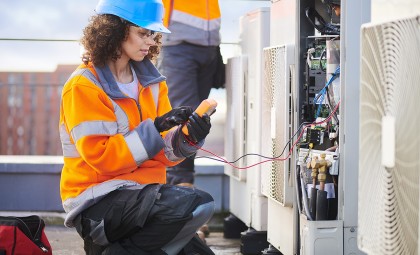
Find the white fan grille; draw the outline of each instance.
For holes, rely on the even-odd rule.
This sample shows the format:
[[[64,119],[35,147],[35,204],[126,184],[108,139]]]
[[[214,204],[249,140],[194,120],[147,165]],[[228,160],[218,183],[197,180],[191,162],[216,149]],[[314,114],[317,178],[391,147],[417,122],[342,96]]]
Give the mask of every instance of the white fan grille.
[[[262,125],[261,142],[262,146],[261,149],[261,153],[266,156],[272,156],[271,143],[272,143],[270,131],[271,123],[271,110],[274,100],[274,93],[272,84],[273,82],[273,71],[276,65],[273,62],[272,52],[271,48],[265,48],[263,51],[263,85],[261,95],[262,99],[261,106],[261,117]],[[271,198],[270,186],[271,172],[271,165],[267,164],[263,164],[261,168],[261,181],[262,179],[261,190],[262,194],[270,198]]]
[[[263,146],[262,150],[263,154],[272,157],[276,157],[281,154],[286,144],[288,135],[287,134],[290,121],[288,105],[290,101],[290,88],[286,78],[288,71],[286,67],[286,46],[277,46],[264,49],[264,81],[262,109],[263,113],[262,120],[263,129],[262,136]],[[284,205],[290,203],[285,198],[285,184],[289,175],[284,173],[289,171],[289,160],[285,161],[273,161],[265,165],[263,169],[263,180],[264,182],[262,191],[264,195]],[[285,148],[286,153],[279,158],[284,158],[289,149]]]
[[[420,28],[419,17],[373,25],[365,25],[362,30],[360,113],[360,144],[359,167],[359,193],[358,218],[359,222],[358,243],[360,249],[370,254],[392,255],[397,254],[417,254],[419,197],[420,141],[418,130],[420,123],[420,114],[418,103],[420,96]],[[381,163],[381,122],[384,115],[395,117],[395,168],[385,168]]]

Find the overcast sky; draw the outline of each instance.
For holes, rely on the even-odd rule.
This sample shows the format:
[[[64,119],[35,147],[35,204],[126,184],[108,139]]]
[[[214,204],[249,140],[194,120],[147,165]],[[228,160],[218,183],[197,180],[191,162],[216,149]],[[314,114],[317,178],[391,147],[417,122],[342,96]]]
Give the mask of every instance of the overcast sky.
[[[78,40],[81,36],[82,31],[88,21],[90,16],[94,14],[94,9],[98,0],[4,0],[0,0],[0,39],[44,39],[67,40]],[[53,71],[57,64],[78,64],[80,60],[79,56],[80,48],[79,42],[44,42],[0,40],[0,71]],[[222,15],[222,41],[230,43],[239,41],[239,17],[262,6],[270,6],[271,1],[224,0],[220,0]],[[231,50],[226,47],[224,53]]]

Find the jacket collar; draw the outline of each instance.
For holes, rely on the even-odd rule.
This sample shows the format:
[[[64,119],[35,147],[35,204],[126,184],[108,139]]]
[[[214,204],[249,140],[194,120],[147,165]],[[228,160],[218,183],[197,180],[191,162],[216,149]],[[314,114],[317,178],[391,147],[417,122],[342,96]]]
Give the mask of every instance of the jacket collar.
[[[136,73],[136,75],[142,87],[146,88],[151,85],[166,80],[166,77],[161,74],[160,73],[152,62],[147,58],[142,61],[130,61],[130,63],[133,67]],[[98,75],[99,80],[102,86],[104,91],[112,98],[126,98],[127,96],[121,92],[116,82],[108,65],[101,67],[96,67],[95,65],[95,70]]]

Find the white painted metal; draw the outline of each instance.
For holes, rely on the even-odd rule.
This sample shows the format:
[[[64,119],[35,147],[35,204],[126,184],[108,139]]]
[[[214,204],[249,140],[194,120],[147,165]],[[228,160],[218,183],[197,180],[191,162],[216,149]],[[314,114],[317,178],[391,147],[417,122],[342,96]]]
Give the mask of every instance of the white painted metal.
[[[281,45],[265,48],[264,50],[265,76],[263,114],[263,125],[275,129],[271,132],[264,132],[262,137],[265,145],[263,153],[272,157],[278,157],[278,160],[273,161],[262,170],[263,176],[263,181],[262,185],[264,193],[269,197],[268,206],[268,220],[269,222],[267,230],[268,242],[284,254],[293,254],[294,250],[295,234],[298,230],[294,224],[295,215],[292,207],[294,194],[293,187],[293,179],[294,173],[290,163],[293,162],[293,157],[286,159],[289,155],[290,145],[286,145],[291,136],[294,109],[290,109],[292,97],[292,89],[294,86],[291,76],[293,68],[294,58],[294,47],[290,45]]]
[[[241,74],[243,78],[236,80],[236,87],[228,88],[228,114],[227,123],[230,127],[227,129],[225,149],[226,155],[231,154],[231,151],[242,152],[227,160],[235,160],[246,153],[261,154],[261,100],[262,78],[262,51],[269,43],[269,8],[260,8],[243,15],[240,20],[241,56],[237,58],[247,59],[241,62],[243,64]],[[258,231],[265,231],[267,228],[267,199],[261,192],[261,165],[257,164],[261,161],[261,158],[254,155],[245,157],[234,164],[240,167],[253,166],[248,168],[238,170],[231,166],[226,166],[226,172],[230,177],[230,212],[236,216],[248,226]],[[234,90],[240,90],[239,95],[231,94]],[[235,142],[228,135],[235,136]],[[235,65],[240,65],[237,63],[231,63]],[[234,99],[239,96],[241,99]],[[240,101],[235,104],[235,100]],[[231,128],[234,126],[239,128]]]
[[[296,224],[298,222],[295,211],[292,207],[286,207],[274,199],[268,199],[268,217],[267,238],[268,242],[285,255],[292,255],[297,253],[297,238],[299,230]],[[293,49],[295,46],[295,39],[298,32],[297,25],[297,0],[281,0],[277,1],[272,1],[270,16],[270,46],[275,47],[288,45]],[[264,165],[263,180],[262,186],[266,195],[269,196],[270,171],[271,166]],[[283,77],[289,76],[292,81],[292,91],[294,87],[295,76],[293,75],[294,66],[289,66],[293,61],[286,62],[283,58],[283,71],[288,73],[280,74]],[[272,112],[270,108],[270,111],[263,113],[270,117]],[[296,58],[294,54],[290,53],[287,57]],[[284,123],[283,130],[288,127],[289,123]],[[288,197],[285,204],[290,205]],[[264,149],[271,149],[271,146],[268,146]],[[294,98],[292,98],[292,104],[294,104]],[[280,126],[276,124],[276,129]],[[272,133],[267,130],[267,134]],[[269,71],[265,69],[264,72]]]
[[[291,98],[292,94],[290,80],[290,67],[294,62],[294,51],[293,46],[287,45],[268,47],[264,49],[264,76],[262,114],[262,122],[266,130],[262,135],[264,145],[262,150],[262,154],[276,159],[266,164],[261,168],[263,179],[262,186],[264,195],[284,206],[292,207],[293,201],[293,178],[291,175],[291,153],[289,154],[291,146],[288,142],[291,136],[293,116],[290,107]]]
[[[301,215],[300,220],[301,242],[301,254],[310,255],[321,255],[326,254],[343,255],[343,222],[338,220],[334,221],[311,221],[307,220],[305,216]]]
[[[360,113],[359,180],[359,222],[358,244],[360,249],[370,254],[386,255],[397,254],[418,254],[419,202],[420,136],[416,135],[420,121],[420,115],[418,111],[418,98],[420,94],[420,73],[417,69],[420,64],[420,16],[362,26]],[[382,150],[389,150],[384,156],[396,158],[390,161],[384,160]],[[384,125],[394,125],[395,134],[386,131],[392,127],[383,128]],[[395,139],[395,144],[390,143],[385,139]],[[396,146],[393,148],[382,148],[385,146]],[[396,137],[385,137],[387,134]],[[388,118],[392,121],[382,121]]]
[[[245,127],[245,83],[247,72],[247,58],[243,56],[239,56],[228,59],[226,67],[226,85],[227,103],[225,129],[225,141],[224,146],[225,156],[228,161],[234,161],[244,155],[245,151],[245,144],[246,140],[244,139]],[[245,172],[236,168],[229,164],[225,164],[225,174],[229,175],[230,177],[239,181],[246,181],[246,176]],[[244,159],[241,159],[233,164],[234,166],[241,167],[245,167]]]
[[[294,255],[294,232],[299,230],[295,228],[293,219],[295,216],[292,208],[283,206],[277,202],[269,198],[268,203],[268,215],[269,223],[267,229],[267,241],[283,254],[286,255]]]

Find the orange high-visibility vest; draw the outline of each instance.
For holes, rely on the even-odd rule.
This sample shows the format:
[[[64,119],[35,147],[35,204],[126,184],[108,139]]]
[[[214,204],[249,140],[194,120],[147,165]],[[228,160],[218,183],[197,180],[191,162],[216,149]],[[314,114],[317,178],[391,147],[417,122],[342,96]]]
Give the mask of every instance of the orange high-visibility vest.
[[[221,15],[218,0],[162,0],[165,7],[164,25],[171,31],[171,34],[164,34],[163,46],[165,46],[178,44],[184,42],[205,46],[216,46],[220,44],[220,31]]]
[[[180,162],[179,158],[167,157],[168,146],[162,138],[167,133],[159,134],[152,121],[157,117],[171,110],[171,106],[167,94],[168,90],[164,76],[154,76],[142,73],[134,66],[139,82],[139,94],[138,103],[133,99],[123,95],[120,91],[110,85],[113,74],[109,70],[101,74],[92,64],[87,65],[81,64],[66,83],[63,89],[60,111],[60,136],[62,143],[64,159],[60,185],[61,197],[64,203],[68,200],[73,199],[89,188],[108,181],[121,180],[133,181],[142,184],[166,182],[166,166],[172,166]],[[145,69],[152,70],[152,63],[148,60],[143,60],[140,65],[148,64]],[[145,76],[150,77],[151,84],[141,84]],[[109,86],[106,93],[103,88],[104,85]]]

